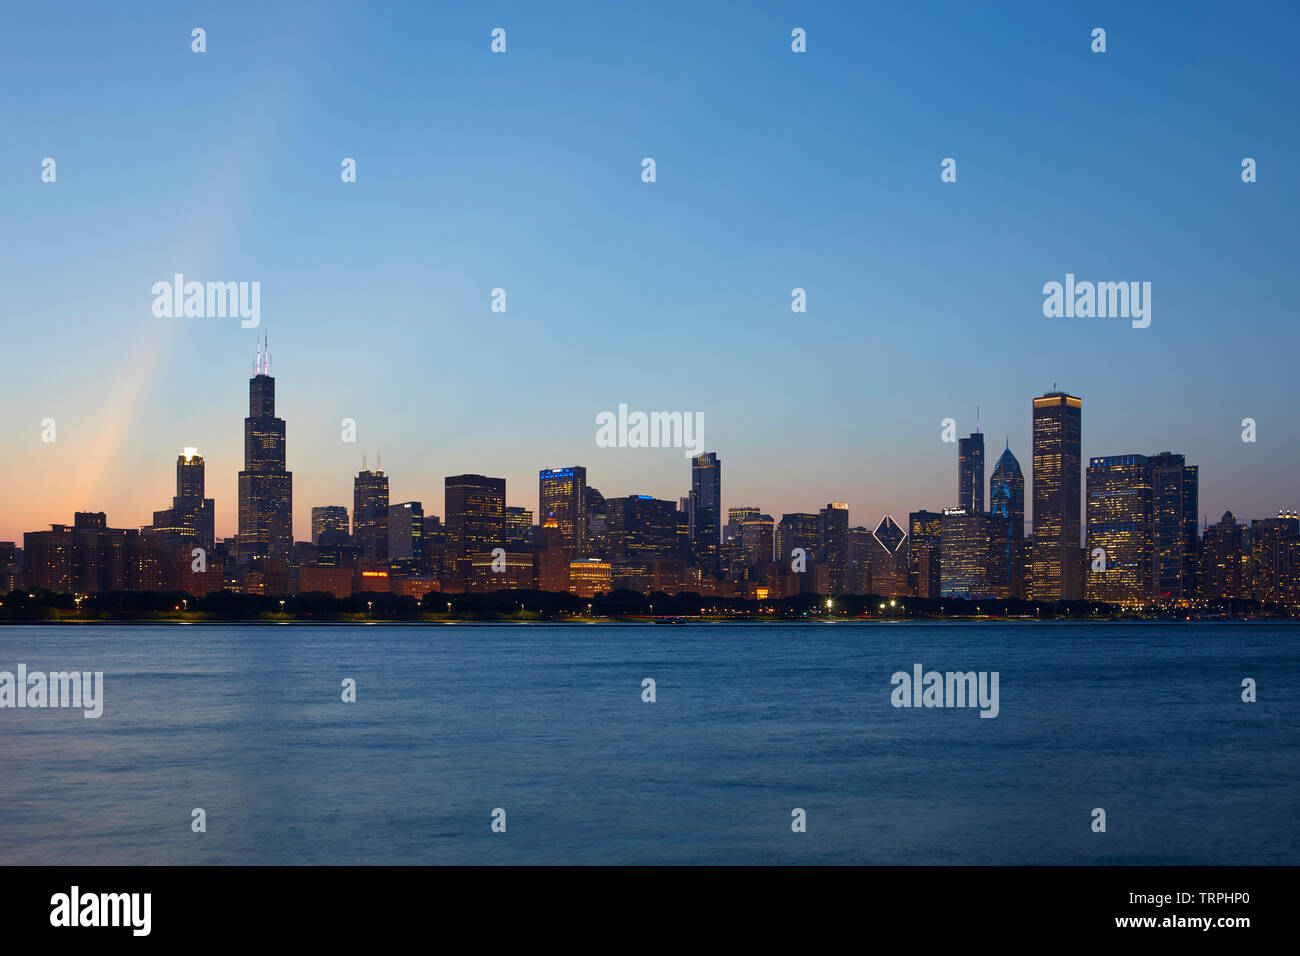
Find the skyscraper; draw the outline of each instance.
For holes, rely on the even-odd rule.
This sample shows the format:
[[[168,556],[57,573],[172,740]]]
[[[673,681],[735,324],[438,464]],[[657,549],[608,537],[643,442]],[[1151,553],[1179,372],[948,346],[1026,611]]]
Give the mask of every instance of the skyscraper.
[[[1237,522],[1232,512],[1224,512],[1220,522],[1205,529],[1200,556],[1200,571],[1201,593],[1209,600],[1225,600],[1240,599],[1246,596],[1247,585],[1246,562],[1247,552],[1244,546],[1244,535],[1245,527]]]
[[[389,558],[388,547],[389,479],[378,465],[374,471],[367,470],[363,462],[363,469],[354,477],[353,542],[359,549],[363,560],[379,564],[386,564]]]
[[[676,551],[676,509],[672,502],[645,495],[631,495],[623,497],[606,499],[609,523],[608,534],[608,553],[611,558],[638,557],[644,558],[672,556]]]
[[[984,435],[977,430],[966,438],[958,439],[958,506],[968,512],[984,512]]]
[[[447,560],[456,578],[469,578],[473,555],[483,552],[488,552],[505,544],[505,509],[506,479],[473,474],[445,477],[445,503],[444,518]]]
[[[1044,601],[1073,600],[1081,598],[1080,571],[1081,399],[1062,392],[1051,392],[1033,400],[1033,456],[1032,461],[1033,501],[1033,561],[1031,598]]]
[[[803,549],[804,567],[818,560],[818,550],[820,546],[820,531],[819,516],[814,513],[785,513],[776,527],[775,537],[777,560],[789,568],[794,560],[793,553],[795,549]]]
[[[349,520],[347,508],[343,506],[316,506],[311,508],[312,532],[312,545],[321,545],[323,537],[326,544],[339,544],[349,537]]]
[[[856,557],[860,561],[866,558],[866,574],[862,576],[863,593],[871,593],[884,597],[905,597],[908,593],[908,551],[906,547],[908,535],[890,514],[884,514],[865,542],[865,555],[860,554]]]
[[[422,503],[417,501],[389,505],[387,517],[387,557],[390,562],[397,561],[411,562],[415,566],[422,565],[424,556],[423,547],[424,516]]]
[[[998,598],[1021,598],[1025,597],[1024,550],[1024,531],[1025,515],[1024,478],[1017,459],[1009,450],[1009,440],[992,473],[990,485],[990,511],[992,519],[992,533],[990,569],[991,583]]]
[[[1150,460],[1144,455],[1118,455],[1091,459],[1087,472],[1087,558],[1088,566],[1086,596],[1091,600],[1120,604],[1145,604],[1152,599],[1154,587],[1154,542],[1152,468]]]
[[[692,553],[694,562],[710,568],[717,563],[721,526],[721,463],[716,453],[706,452],[692,458],[692,483],[690,501]]]
[[[991,514],[956,509],[945,509],[941,523],[941,545],[940,592],[943,597],[978,599],[993,596],[995,590],[989,578],[993,521]]]
[[[770,515],[760,514],[746,519],[741,525],[741,545],[749,565],[753,567],[773,562],[775,523]]]
[[[154,512],[151,534],[191,541],[208,552],[214,549],[214,501],[205,497],[205,472],[204,461],[195,448],[186,448],[176,462],[176,492],[171,509]]]
[[[509,550],[520,550],[534,543],[534,535],[533,514],[530,510],[520,507],[508,507],[504,511],[505,547]],[[585,519],[582,523],[585,528]]]
[[[848,571],[848,542],[849,508],[846,502],[830,502],[819,512],[821,541],[819,547],[820,560],[826,564],[828,588],[831,594],[846,594],[851,593]]]
[[[244,470],[239,473],[239,505],[237,547],[240,559],[269,559],[287,561],[292,544],[292,474],[286,470],[286,423],[275,415],[275,379],[270,375],[271,361],[267,350],[260,343],[253,376],[249,381],[250,412],[244,423]]]
[[[1158,600],[1175,601],[1196,596],[1199,592],[1198,575],[1199,552],[1198,529],[1198,467],[1185,465],[1185,456],[1164,452],[1151,457],[1154,508],[1155,560],[1155,596]]]
[[[1300,568],[1300,521],[1294,512],[1280,512],[1276,518],[1251,521],[1250,533],[1249,574],[1251,595],[1255,601],[1267,604],[1284,604],[1297,602],[1297,572]]]
[[[562,545],[574,555],[585,555],[587,551],[587,541],[589,513],[585,466],[573,466],[565,468],[539,470],[539,500],[538,521],[543,524],[552,517],[556,520],[556,533],[552,538],[554,546]]]
[[[936,598],[940,596],[941,540],[941,512],[921,510],[909,514],[908,560],[909,581],[917,597]]]

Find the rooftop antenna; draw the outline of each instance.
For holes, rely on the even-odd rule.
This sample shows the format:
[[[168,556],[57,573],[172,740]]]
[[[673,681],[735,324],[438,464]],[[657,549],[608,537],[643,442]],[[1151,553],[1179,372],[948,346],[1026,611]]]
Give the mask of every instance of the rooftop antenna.
[[[261,362],[261,338],[259,334],[257,341],[257,347],[254,371],[254,376],[260,374]]]
[[[977,404],[976,433],[978,434],[980,431],[979,419],[980,417],[980,406],[981,405]]]
[[[377,471],[382,471],[382,466],[381,453],[377,449]]]
[[[367,466],[366,457],[363,452],[363,466],[362,470],[364,473],[367,469]]]

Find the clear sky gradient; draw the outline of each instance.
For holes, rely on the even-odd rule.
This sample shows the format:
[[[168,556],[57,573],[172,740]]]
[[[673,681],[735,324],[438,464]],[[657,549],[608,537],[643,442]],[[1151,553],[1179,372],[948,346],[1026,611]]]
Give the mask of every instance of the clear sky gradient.
[[[362,455],[381,450],[394,502],[415,499],[441,515],[444,475],[473,472],[507,477],[507,503],[537,509],[537,469],[579,463],[606,496],[640,493],[675,499],[689,490],[689,464],[680,450],[596,448],[595,415],[619,407],[704,413],[706,447],[722,456],[724,506],[753,504],[774,515],[847,500],[854,525],[955,503],[956,446],[939,441],[943,417],[970,432],[979,403],[991,470],[1007,436],[1029,478],[1031,399],[1056,385],[1084,398],[1084,456],[1175,450],[1201,466],[1201,511],[1259,518],[1299,504],[1295,362],[1298,197],[1297,12],[1293,4],[951,4],[598,2],[517,4],[49,3],[12,7],[0,35],[0,374],[0,540],[103,509],[113,527],[141,526],[172,499],[176,453],[195,445],[205,457],[219,536],[232,534],[255,335],[269,331],[295,489],[295,535],[307,537],[311,505],[347,504]],[[179,271],[189,279],[262,283],[262,328],[242,329],[237,319],[154,319],[150,287]],[[1070,272],[1082,280],[1152,282],[1152,326],[1136,331],[1123,319],[1045,319],[1042,286]],[[807,289],[807,314],[790,312],[791,288]],[[358,183],[340,183],[342,158],[357,159]],[[1258,443],[1240,441],[1242,417],[1258,420]],[[790,52],[792,28],[807,29],[808,53]],[[958,182],[940,183],[942,158],[957,159]],[[508,312],[489,311],[492,288],[507,289]],[[507,30],[507,54],[489,51],[492,28]],[[358,444],[340,441],[342,418],[357,420]],[[1092,28],[1107,29],[1107,53],[1090,52]],[[191,53],[191,28],[207,30],[207,53]],[[1241,182],[1240,162],[1255,158],[1259,182]],[[644,156],[657,160],[657,183],[640,181]],[[42,158],[57,160],[57,183],[41,182]],[[42,419],[56,419],[57,442],[41,442]]]

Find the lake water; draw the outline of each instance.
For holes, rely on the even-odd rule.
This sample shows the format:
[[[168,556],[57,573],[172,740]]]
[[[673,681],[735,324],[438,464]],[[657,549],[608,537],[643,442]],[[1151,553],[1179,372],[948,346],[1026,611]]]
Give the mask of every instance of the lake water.
[[[584,863],[839,864],[1298,864],[1300,855],[1300,627],[1283,624],[1013,624],[989,623],[777,625],[173,626],[0,626],[0,669],[104,671],[104,715],[86,720],[79,709],[0,709],[0,864]],[[999,714],[989,720],[972,708],[894,708],[890,678],[919,662],[926,670],[999,671]],[[1257,681],[1258,703],[1242,702],[1242,679]],[[191,832],[191,810],[205,809],[207,832]],[[807,832],[791,832],[792,809],[806,810]],[[1106,833],[1091,832],[1092,809],[1106,810]],[[357,702],[341,701],[343,679],[356,679]],[[506,810],[506,833],[491,832],[495,808]],[[642,680],[655,680],[656,702],[642,702]]]

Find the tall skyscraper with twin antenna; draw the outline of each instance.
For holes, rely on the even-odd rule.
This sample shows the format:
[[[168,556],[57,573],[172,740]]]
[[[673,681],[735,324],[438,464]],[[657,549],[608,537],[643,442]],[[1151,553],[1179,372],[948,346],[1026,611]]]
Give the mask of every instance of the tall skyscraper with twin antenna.
[[[244,469],[239,474],[239,503],[237,548],[240,559],[287,560],[292,544],[292,473],[286,470],[286,429],[284,420],[275,416],[275,379],[271,376],[269,340],[259,341],[253,375],[249,383],[250,409],[244,424]]]

